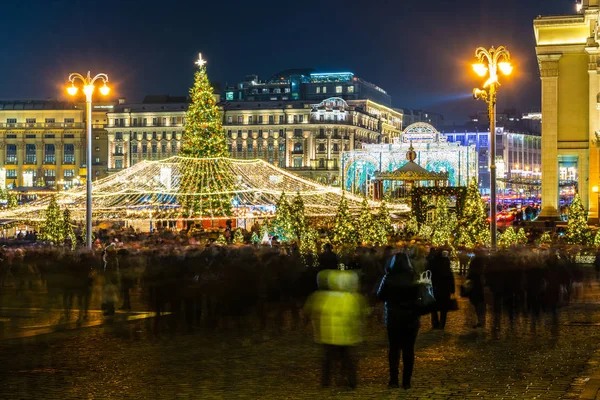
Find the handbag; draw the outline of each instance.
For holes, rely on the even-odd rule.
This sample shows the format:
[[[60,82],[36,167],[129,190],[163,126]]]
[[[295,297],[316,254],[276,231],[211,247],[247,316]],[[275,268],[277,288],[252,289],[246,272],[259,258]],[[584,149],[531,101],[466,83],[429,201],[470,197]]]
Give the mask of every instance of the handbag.
[[[424,315],[430,313],[435,310],[435,305],[436,301],[433,292],[433,288],[431,280],[431,271],[424,271],[417,282],[418,288],[418,296],[415,302],[415,305],[420,315]]]

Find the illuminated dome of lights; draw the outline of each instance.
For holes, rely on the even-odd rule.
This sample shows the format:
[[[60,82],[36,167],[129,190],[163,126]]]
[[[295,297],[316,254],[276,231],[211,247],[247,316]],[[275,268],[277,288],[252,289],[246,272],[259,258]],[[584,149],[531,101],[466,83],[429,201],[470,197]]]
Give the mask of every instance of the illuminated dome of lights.
[[[307,217],[323,217],[335,215],[342,193],[340,188],[325,186],[313,181],[299,177],[262,160],[240,160],[223,158],[203,159],[172,157],[159,161],[144,161],[108,177],[93,182],[93,219],[97,221],[144,219],[177,220],[181,219],[206,220],[237,218],[262,218],[272,216],[275,211],[275,205],[283,192],[290,198],[298,194],[303,198]],[[231,198],[233,215],[199,215],[187,217],[179,202],[182,196],[195,196],[205,200],[213,196]],[[42,219],[51,197],[45,197],[13,209],[0,212],[0,220],[34,221]],[[83,220],[85,216],[86,192],[85,185],[55,194],[59,204],[70,209],[75,220]],[[205,188],[215,188],[214,193],[204,189],[199,193],[190,193],[180,189],[180,181],[184,171],[191,171],[202,182],[196,187]],[[358,212],[363,198],[345,193],[350,209]],[[389,204],[390,212],[398,214],[408,212],[409,208],[404,204]],[[380,202],[368,201],[374,209]]]

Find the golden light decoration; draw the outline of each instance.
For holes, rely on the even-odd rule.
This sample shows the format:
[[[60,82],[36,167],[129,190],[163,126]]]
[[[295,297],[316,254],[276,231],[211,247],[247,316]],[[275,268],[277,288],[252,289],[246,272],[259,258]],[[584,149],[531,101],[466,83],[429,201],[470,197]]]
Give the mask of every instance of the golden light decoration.
[[[182,219],[182,211],[176,199],[180,196],[196,196],[205,198],[227,194],[234,200],[233,214],[234,218],[253,218],[273,215],[274,207],[282,193],[292,194],[299,193],[305,203],[306,217],[330,217],[336,214],[342,192],[340,188],[322,185],[314,181],[294,175],[263,160],[241,160],[225,158],[200,159],[176,156],[159,161],[143,161],[117,173],[93,182],[93,220],[157,219],[174,221]],[[69,190],[56,193],[57,200],[61,207],[69,206],[74,220],[85,220],[85,209],[86,191],[85,187],[74,186]],[[41,220],[50,198],[45,197],[19,207],[0,213],[0,219],[27,220]],[[179,188],[182,171],[193,169],[202,180],[197,187],[203,188],[218,187],[232,189],[223,191],[202,190],[202,192],[182,193]],[[360,210],[362,198],[346,192],[345,196],[353,213]],[[404,204],[387,204],[390,212],[398,214],[411,210]],[[190,220],[219,220],[233,218],[226,215],[185,217]],[[368,201],[372,208],[379,208],[380,202]],[[217,184],[216,179],[226,182]]]

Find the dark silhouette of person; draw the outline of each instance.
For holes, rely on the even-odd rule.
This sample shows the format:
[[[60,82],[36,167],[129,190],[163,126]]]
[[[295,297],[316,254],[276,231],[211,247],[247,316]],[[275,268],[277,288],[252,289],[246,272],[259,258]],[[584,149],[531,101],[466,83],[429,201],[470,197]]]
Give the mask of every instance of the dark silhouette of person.
[[[328,269],[338,269],[338,257],[333,251],[331,244],[327,243],[324,247],[324,250],[319,257],[319,265],[321,270]]]
[[[450,304],[451,295],[455,293],[455,285],[453,273],[452,273],[448,251],[444,250],[435,256],[428,262],[428,266],[426,270],[431,271],[434,296],[436,300],[436,310],[432,312],[432,329],[444,329],[446,324],[447,315]]]
[[[402,386],[405,390],[410,388],[415,359],[414,348],[420,324],[420,315],[415,303],[419,295],[419,288],[415,282],[415,274],[406,253],[397,253],[391,260],[387,268],[387,272],[380,285],[377,295],[378,299],[385,302],[385,322],[387,327],[389,346],[388,360],[390,377],[389,386],[393,388],[398,388],[400,352],[402,352],[403,365]]]

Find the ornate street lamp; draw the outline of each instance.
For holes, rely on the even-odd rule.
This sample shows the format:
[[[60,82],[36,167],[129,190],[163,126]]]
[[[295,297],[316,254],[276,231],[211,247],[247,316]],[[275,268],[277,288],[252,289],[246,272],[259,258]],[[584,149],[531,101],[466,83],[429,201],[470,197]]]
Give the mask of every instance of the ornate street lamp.
[[[92,157],[92,98],[95,88],[95,82],[102,79],[103,85],[99,90],[101,94],[105,96],[109,94],[110,89],[107,85],[108,81],[108,76],[103,73],[98,74],[92,78],[88,70],[87,77],[77,73],[71,73],[68,79],[72,85],[66,89],[70,96],[75,96],[79,89],[74,85],[77,79],[83,83],[83,91],[86,96],[86,125],[87,141],[86,164],[86,187],[87,191],[86,196],[86,247],[91,250],[92,246]]]
[[[505,75],[510,75],[513,69],[510,60],[510,52],[503,46],[496,48],[493,47],[488,50],[482,47],[477,48],[475,54],[478,62],[472,65],[474,70],[481,77],[489,76],[483,86],[483,89],[476,88],[472,91],[474,99],[481,99],[487,102],[490,125],[490,199],[491,234],[491,241],[492,249],[496,249],[497,241],[496,232],[497,232],[496,209],[496,136],[495,132],[496,118],[496,103],[497,91],[500,84],[498,80],[498,68]]]

